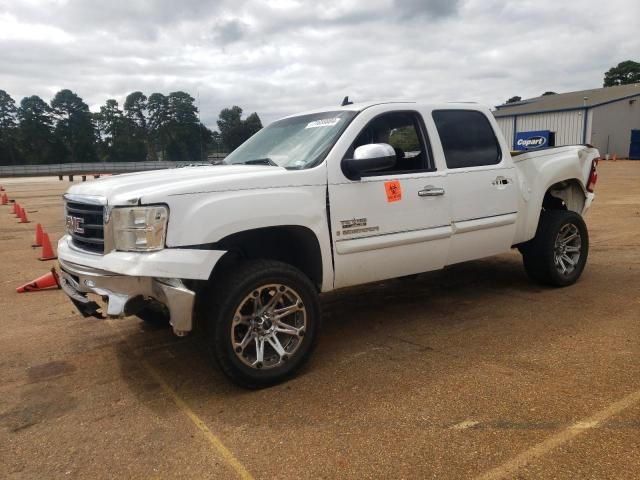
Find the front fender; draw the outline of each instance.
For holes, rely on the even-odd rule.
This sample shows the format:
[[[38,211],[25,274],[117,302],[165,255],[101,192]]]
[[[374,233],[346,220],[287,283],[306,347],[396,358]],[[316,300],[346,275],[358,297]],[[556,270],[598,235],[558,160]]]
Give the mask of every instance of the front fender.
[[[326,186],[306,186],[304,187],[285,187],[255,190],[243,190],[204,194],[196,194],[173,197],[170,206],[171,210],[166,241],[168,247],[180,247],[209,244],[214,243],[229,235],[247,230],[280,225],[300,225],[311,229],[317,235],[327,228],[325,202]]]
[[[278,226],[299,226],[308,228],[316,235],[322,256],[323,275],[322,286],[323,291],[331,289],[333,284],[333,273],[326,207],[326,185],[303,185],[190,194],[171,197],[169,222],[166,242],[168,247],[180,247],[203,248],[233,234],[255,229]]]

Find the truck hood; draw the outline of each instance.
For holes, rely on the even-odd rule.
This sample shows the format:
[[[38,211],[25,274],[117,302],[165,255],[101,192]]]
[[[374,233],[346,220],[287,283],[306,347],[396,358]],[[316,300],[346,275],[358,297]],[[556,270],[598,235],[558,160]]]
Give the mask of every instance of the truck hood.
[[[142,203],[165,202],[168,196],[255,188],[272,188],[282,185],[282,179],[286,177],[289,184],[296,184],[295,179],[301,171],[289,171],[282,167],[245,165],[217,165],[215,166],[198,166],[167,169],[111,176],[71,186],[67,193],[76,195],[105,197],[108,204],[115,205]]]

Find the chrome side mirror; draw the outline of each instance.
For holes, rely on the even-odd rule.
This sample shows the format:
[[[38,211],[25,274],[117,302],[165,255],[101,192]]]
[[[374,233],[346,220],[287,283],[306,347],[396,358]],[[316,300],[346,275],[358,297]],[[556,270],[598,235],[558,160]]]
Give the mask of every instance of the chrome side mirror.
[[[384,143],[379,143],[375,144],[369,144],[360,146],[355,149],[354,158],[350,159],[343,159],[342,166],[343,171],[348,178],[352,180],[360,180],[363,173],[385,170],[394,167],[396,162],[396,154],[394,149],[391,145]]]

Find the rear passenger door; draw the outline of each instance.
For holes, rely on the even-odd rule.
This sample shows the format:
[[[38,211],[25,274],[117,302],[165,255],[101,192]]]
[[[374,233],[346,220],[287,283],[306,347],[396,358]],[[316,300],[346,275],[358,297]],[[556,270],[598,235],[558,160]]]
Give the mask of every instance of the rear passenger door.
[[[446,110],[434,110],[432,114],[447,167],[453,235],[446,264],[451,264],[497,254],[509,250],[515,234],[517,211],[517,189],[514,182],[516,178],[513,165],[509,155],[503,155],[501,147],[492,125],[484,112],[476,110],[448,109]]]

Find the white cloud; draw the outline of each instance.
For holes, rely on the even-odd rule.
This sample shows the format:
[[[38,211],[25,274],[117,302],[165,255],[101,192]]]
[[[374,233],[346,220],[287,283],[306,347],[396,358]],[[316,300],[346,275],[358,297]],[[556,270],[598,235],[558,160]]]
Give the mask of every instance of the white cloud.
[[[24,23],[20,21],[13,15],[5,13],[0,15],[0,41],[25,40],[36,42],[67,43],[72,41],[73,37],[63,30],[59,28],[41,24]]]
[[[248,113],[255,111],[267,122],[289,113],[329,104],[338,104],[345,94],[358,101],[381,99],[417,99],[427,101],[471,100],[495,105],[514,95],[536,96],[547,90],[566,91],[600,86],[605,70],[625,59],[639,60],[640,38],[634,34],[632,20],[640,15],[640,3],[622,0],[610,0],[605,10],[597,0],[523,0],[510,2],[497,0],[339,0],[315,2],[288,0],[222,0],[215,2],[204,0],[128,0],[92,1],[84,0],[26,1],[0,0],[0,87],[17,99],[36,93],[48,101],[61,86],[78,92],[93,109],[112,96],[122,102],[126,94],[139,89],[147,94],[183,90],[200,97],[202,120],[213,128],[220,108],[238,104]]]

